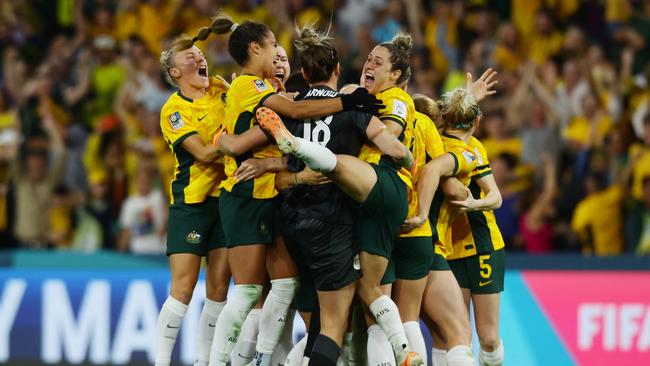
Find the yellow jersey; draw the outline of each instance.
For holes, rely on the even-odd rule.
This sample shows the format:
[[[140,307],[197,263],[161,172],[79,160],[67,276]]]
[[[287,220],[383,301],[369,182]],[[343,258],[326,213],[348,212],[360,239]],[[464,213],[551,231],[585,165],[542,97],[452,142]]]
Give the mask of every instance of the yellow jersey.
[[[632,166],[632,197],[638,200],[643,200],[643,181],[645,177],[650,176],[650,147],[647,147],[641,144],[634,144],[630,147],[628,156],[633,157],[638,157]]]
[[[599,256],[608,255],[615,255],[621,253],[623,246],[623,222],[622,218],[623,194],[621,187],[617,185],[613,185],[608,188],[598,192],[589,195],[580,202],[579,202],[574,211],[571,224],[572,230],[577,233],[583,245],[583,254],[591,254]]]
[[[429,161],[444,153],[444,147],[439,133],[434,122],[426,115],[416,111],[416,119],[414,128],[415,136],[411,149],[417,168],[417,172],[421,171],[425,164]],[[432,236],[432,232],[430,223],[428,217],[424,224],[419,227],[408,232],[401,233],[398,237],[428,237]],[[413,217],[419,212],[417,193],[415,190],[415,184],[412,189],[408,189],[408,213],[407,217]],[[414,184],[417,180],[417,176],[412,178]]]
[[[453,252],[453,243],[450,230],[448,228],[453,218],[454,213],[443,192],[439,187],[434,197],[429,215],[429,219],[432,225],[433,233],[433,238],[435,242],[435,252],[446,258]],[[445,152],[451,154],[455,162],[455,167],[453,175],[462,182],[465,186],[469,185],[471,178],[471,173],[476,169],[478,162],[478,158],[471,148],[464,141],[459,138],[443,133],[441,138],[444,146]]]
[[[453,218],[453,222],[448,228],[451,232],[453,247],[453,252],[446,258],[450,260],[469,257],[478,254],[499,250],[505,246],[503,239],[497,224],[493,211],[475,211],[464,214],[460,214]],[[476,180],[492,173],[486,150],[479,140],[472,136],[468,144],[474,151],[478,159],[477,166],[471,174],[472,179],[469,185],[469,189],[474,197],[478,196],[483,197],[485,196]]]
[[[409,150],[413,143],[414,136],[415,108],[412,98],[402,89],[395,86],[387,89],[375,95],[376,98],[382,101],[386,108],[382,110],[379,118],[383,121],[391,120],[399,124],[404,128],[399,138]],[[378,164],[382,158],[382,153],[378,148],[371,144],[367,144],[362,147],[359,155],[359,159],[374,164]],[[405,182],[407,187],[411,188],[411,174],[404,168],[400,168],[397,173],[401,180]],[[390,158],[385,158],[382,160],[398,168]]]
[[[198,134],[206,144],[211,143],[214,134],[221,126],[221,122],[224,118],[225,98],[227,90],[227,85],[223,79],[212,77],[207,93],[203,97],[193,100],[182,95],[180,91],[170,96],[161,111],[160,124],[163,135],[174,156],[176,164],[173,179],[170,185],[170,198],[171,204],[189,204],[203,202],[208,196],[219,197],[219,183],[224,178],[223,165],[217,162],[204,163],[199,161],[188,151],[182,147],[182,142],[190,136]]]
[[[223,123],[225,131],[229,134],[242,134],[254,126],[255,122],[255,111],[257,107],[262,106],[265,100],[272,95],[276,94],[274,87],[267,81],[252,75],[240,75],[233,81],[227,94],[225,110],[225,119]],[[236,157],[224,156],[224,162],[226,178],[220,186],[227,191],[241,196],[257,199],[269,199],[277,196],[278,192],[275,188],[275,173],[266,173],[259,177],[243,182],[239,182],[235,179],[234,175],[241,163],[250,158],[259,158],[282,157],[281,153],[276,145],[268,145],[252,150]]]

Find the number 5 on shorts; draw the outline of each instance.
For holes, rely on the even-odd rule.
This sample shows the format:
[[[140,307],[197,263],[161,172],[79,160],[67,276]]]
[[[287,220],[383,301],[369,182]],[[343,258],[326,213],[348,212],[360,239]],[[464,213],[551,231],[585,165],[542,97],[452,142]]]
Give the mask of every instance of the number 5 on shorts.
[[[486,279],[490,278],[492,271],[491,265],[485,262],[486,261],[490,259],[490,255],[488,254],[486,255],[480,255],[479,258],[480,273],[481,277]]]

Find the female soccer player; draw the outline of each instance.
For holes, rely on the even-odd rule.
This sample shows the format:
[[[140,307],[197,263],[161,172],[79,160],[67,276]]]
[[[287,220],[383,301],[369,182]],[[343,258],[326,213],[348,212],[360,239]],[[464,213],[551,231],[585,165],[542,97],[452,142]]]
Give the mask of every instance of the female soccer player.
[[[283,152],[294,155],[302,160],[312,169],[322,172],[329,177],[350,197],[360,205],[356,220],[357,232],[356,239],[361,245],[360,259],[363,276],[360,280],[359,291],[360,297],[369,307],[379,324],[387,335],[399,363],[403,365],[410,364],[422,365],[422,359],[417,353],[411,352],[401,322],[398,309],[389,297],[384,295],[380,288],[380,281],[387,267],[396,234],[407,213],[406,184],[398,174],[399,166],[412,165],[412,156],[404,146],[399,147],[408,152],[407,159],[398,164],[375,147],[363,146],[358,159],[348,155],[335,155],[325,147],[306,139],[295,137],[286,129],[277,115],[270,110],[259,109],[257,115],[260,125],[272,134]],[[391,43],[383,44],[375,48],[364,68],[368,84],[375,91],[382,91],[381,86],[400,84],[408,78],[408,49],[411,42],[401,35]],[[382,121],[386,129],[396,136],[412,138],[412,120],[408,119],[406,98],[385,97],[391,102]],[[393,93],[401,96],[400,92],[391,90],[387,95]],[[371,254],[380,251],[382,255]],[[384,91],[392,88],[388,86]]]
[[[418,227],[429,218],[437,235],[437,250],[445,255],[451,252],[451,231],[447,230],[451,213],[438,186],[441,177],[457,177],[466,187],[469,183],[469,176],[477,165],[477,157],[467,144],[480,119],[480,111],[476,99],[469,89],[462,88],[446,93],[441,100],[441,117],[446,127],[442,138],[446,153],[427,163],[421,172],[417,185],[419,204],[419,214],[405,221],[405,228]],[[423,302],[424,312],[441,330],[449,350],[446,356],[448,365],[473,365],[473,360],[470,345],[469,319],[466,308],[462,305],[460,289],[452,283],[453,278],[448,270],[430,272],[428,288]],[[444,306],[436,306],[435,302],[445,302]],[[444,265],[437,256],[438,266]],[[440,286],[441,282],[447,285]],[[449,313],[452,308],[454,313]]]
[[[274,173],[267,173],[258,178],[239,183],[234,174],[241,163],[250,157],[267,158],[281,156],[275,146],[267,146],[253,151],[243,150],[234,156],[224,156],[226,178],[221,184],[222,191],[219,206],[228,252],[228,260],[235,284],[233,293],[220,315],[216,325],[210,356],[210,366],[225,365],[238,336],[242,323],[251,309],[260,299],[267,270],[271,279],[271,289],[262,310],[255,360],[256,365],[268,366],[284,325],[289,306],[297,288],[296,270],[283,243],[276,240],[274,250],[267,251],[266,246],[273,243],[275,231],[274,216],[277,205]],[[229,53],[242,68],[241,75],[234,80],[227,94],[224,123],[224,129],[230,134],[241,134],[252,129],[259,131],[257,135],[262,142],[266,139],[264,133],[253,125],[254,109],[264,106],[272,108],[283,114],[296,118],[316,117],[346,110],[356,109],[373,112],[379,107],[376,99],[363,91],[333,99],[295,102],[276,93],[272,85],[266,80],[274,77],[276,70],[274,62],[277,56],[277,45],[274,35],[265,24],[247,21],[239,25],[226,16],[222,14],[215,17],[210,27],[200,29],[197,39],[206,39],[211,33],[220,34],[231,33],[228,42]]]
[[[311,276],[316,285],[320,310],[320,332],[314,344],[310,363],[317,365],[336,365],[344,335],[347,328],[349,310],[360,274],[354,267],[355,248],[354,241],[353,209],[344,192],[333,184],[305,187],[288,191],[283,207],[290,218],[287,229],[309,267]],[[321,144],[335,153],[355,156],[359,154],[365,141],[370,140],[384,154],[402,159],[406,153],[406,147],[387,130],[381,120],[368,114],[356,112],[344,112],[316,120],[286,120],[288,128],[296,135],[302,135],[306,140]],[[303,75],[310,82],[310,89],[299,95],[298,99],[320,99],[335,98],[339,95],[335,90],[340,70],[337,50],[331,37],[318,33],[309,26],[299,31],[299,38],[295,43]],[[288,164],[297,172],[304,164],[291,156]]]
[[[207,255],[206,278],[206,298],[199,325],[197,365],[207,365],[214,324],[224,306],[230,278],[224,237],[221,227],[221,218],[218,213],[219,201],[219,186],[223,172],[223,165],[216,162],[220,154],[210,143],[212,136],[220,126],[225,114],[225,106],[223,100],[229,86],[223,79],[216,77],[208,78],[207,63],[202,53],[188,36],[181,36],[175,40],[169,49],[161,53],[160,61],[167,81],[181,89],[167,100],[161,111],[160,123],[163,134],[174,154],[176,161],[175,175],[171,185],[171,199],[167,237],[167,249],[172,277],[171,292],[161,310],[157,324],[155,365],[169,365],[181,322],[192,296],[198,277],[202,257]]]
[[[419,323],[421,302],[416,300],[422,298],[427,282],[427,277],[434,258],[434,241],[430,223],[428,219],[421,226],[411,230],[401,232],[397,240],[393,254],[394,255],[396,278],[392,293],[399,310],[407,337],[412,348],[422,355],[426,364],[426,350]],[[417,170],[421,170],[427,162],[444,153],[443,143],[434,123],[427,115],[419,112],[417,107],[428,103],[435,108],[435,102],[425,96],[417,94],[412,96],[415,108],[415,136],[411,150],[414,156]],[[409,193],[409,217],[418,213],[418,207],[417,194],[414,190]],[[413,178],[414,184],[417,180],[417,173]]]
[[[500,294],[504,288],[505,259],[504,242],[492,210],[500,207],[502,201],[500,192],[492,174],[489,161],[485,149],[479,140],[471,137],[469,144],[474,150],[479,160],[477,168],[472,172],[467,199],[460,201],[451,201],[451,205],[456,205],[463,213],[455,218],[450,227],[452,232],[453,251],[447,258],[449,265],[461,288],[467,309],[473,304],[475,323],[481,349],[479,353],[479,364],[501,366],[504,358],[504,347],[499,335],[499,310]]]

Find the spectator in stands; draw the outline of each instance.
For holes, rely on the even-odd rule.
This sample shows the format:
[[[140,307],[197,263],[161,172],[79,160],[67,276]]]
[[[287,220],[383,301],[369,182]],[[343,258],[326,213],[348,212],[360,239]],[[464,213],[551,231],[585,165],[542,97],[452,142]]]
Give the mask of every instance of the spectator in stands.
[[[107,249],[116,249],[115,243],[116,221],[113,220],[112,208],[109,195],[109,178],[107,173],[104,168],[96,167],[88,172],[89,193],[85,206],[86,212],[93,216],[101,228],[101,233],[100,248]]]
[[[152,188],[153,174],[151,169],[139,167],[135,177],[136,193],[126,199],[122,208],[119,221],[120,231],[118,242],[118,250],[139,254],[159,254],[165,251],[164,239],[166,218],[166,206],[161,190]]]
[[[641,201],[634,200],[627,214],[627,237],[631,251],[641,256],[650,256],[650,176],[645,176],[642,181],[643,191],[643,197]]]
[[[502,153],[491,159],[492,172],[502,197],[502,206],[494,211],[495,216],[502,235],[507,246],[516,250],[522,249],[522,243],[518,236],[519,230],[519,222],[517,212],[517,203],[519,199],[519,195],[516,185],[516,173],[517,159],[514,155],[507,153]],[[494,156],[488,152],[488,157]]]
[[[543,173],[541,188],[534,185],[526,192],[523,192],[520,196],[520,210],[522,213],[519,219],[519,228],[522,236],[524,249],[527,253],[536,254],[543,254],[551,252],[554,248],[554,233],[551,220],[555,213],[554,199],[557,192],[556,173],[556,165],[553,156],[548,152],[542,155],[541,162],[541,169]]]
[[[623,205],[623,194],[620,184],[613,184],[607,187],[607,176],[599,172],[593,172],[587,178],[585,186],[587,195],[577,206],[574,212],[571,224],[572,229],[578,237],[581,244],[583,254],[601,256],[621,254],[623,247]]]
[[[47,236],[49,224],[49,208],[54,189],[61,180],[64,171],[65,153],[63,142],[50,111],[44,108],[41,123],[47,138],[36,136],[28,138],[24,145],[24,152],[14,160],[12,175],[13,188],[15,192],[16,202],[16,220],[14,226],[14,234],[24,248],[47,248]]]

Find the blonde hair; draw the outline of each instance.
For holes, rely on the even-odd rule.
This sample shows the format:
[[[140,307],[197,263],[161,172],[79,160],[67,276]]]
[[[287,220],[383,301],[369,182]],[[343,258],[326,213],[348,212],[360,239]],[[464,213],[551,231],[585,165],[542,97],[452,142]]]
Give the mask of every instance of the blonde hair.
[[[175,66],[173,59],[175,55],[179,52],[186,50],[192,47],[195,41],[187,35],[183,34],[174,39],[170,48],[161,52],[160,57],[160,63],[162,68],[164,72],[164,76],[166,81],[173,86],[178,86],[178,84],[174,78],[170,74],[170,70]]]
[[[428,116],[434,121],[438,119],[440,111],[436,102],[432,99],[425,95],[418,93],[412,95],[412,99],[416,110],[417,111]]]
[[[467,130],[473,126],[476,119],[481,113],[475,97],[471,92],[464,88],[458,88],[444,94],[438,105],[440,110],[440,114],[444,122],[445,127]]]

